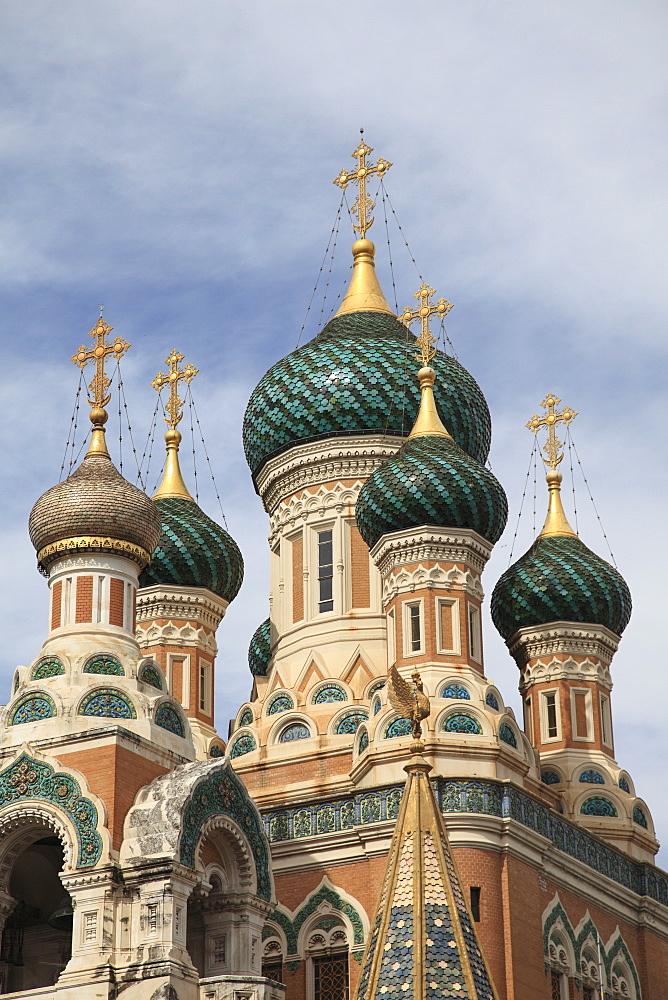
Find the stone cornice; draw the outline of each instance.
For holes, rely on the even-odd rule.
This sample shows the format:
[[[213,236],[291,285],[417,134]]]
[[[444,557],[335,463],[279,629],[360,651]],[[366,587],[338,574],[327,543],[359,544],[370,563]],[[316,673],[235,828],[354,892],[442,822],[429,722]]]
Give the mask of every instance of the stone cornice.
[[[136,601],[136,623],[151,622],[161,619],[184,621],[197,621],[215,630],[224,616],[229,602],[205,588],[185,587],[174,587],[162,585],[155,585],[138,589]]]
[[[384,578],[388,576],[392,570],[402,566],[428,561],[458,563],[465,564],[477,574],[481,575],[494,546],[471,529],[451,529],[428,526],[417,527],[385,534],[371,550],[371,555],[376,565]]]
[[[449,591],[453,589],[466,592],[480,601],[484,600],[484,593],[478,576],[468,572],[463,572],[455,567],[446,571],[440,566],[426,568],[420,564],[412,569],[402,567],[394,569],[387,578],[383,579],[382,601],[384,607],[399,593],[413,592],[426,589]]]
[[[556,621],[543,625],[520,628],[507,642],[509,651],[520,667],[527,665],[531,660],[566,653],[573,655],[590,656],[600,660],[607,668],[619,645],[619,637],[602,625]]]
[[[550,682],[561,680],[578,682],[589,681],[594,681],[610,691],[613,685],[611,676],[607,666],[599,661],[588,658],[582,662],[578,662],[569,657],[565,660],[555,657],[551,659],[545,658],[523,666],[521,673],[523,687],[533,683]]]
[[[195,647],[215,657],[218,649],[214,633],[207,633],[203,628],[195,629],[191,624],[181,625],[170,622],[160,625],[149,622],[146,628],[138,628],[136,634],[137,640],[141,649],[157,646],[182,647]]]
[[[354,509],[363,481],[358,478],[353,485],[347,486],[339,481],[327,487],[320,486],[315,493],[305,489],[279,504],[270,519],[270,531],[269,540],[271,545],[279,533],[291,531],[312,519],[321,520],[328,515],[341,514]]]
[[[340,479],[359,479],[363,481],[401,447],[404,439],[393,435],[371,434],[334,437],[295,446],[269,460],[257,475],[256,485],[266,510],[271,516],[281,499],[304,487]]]

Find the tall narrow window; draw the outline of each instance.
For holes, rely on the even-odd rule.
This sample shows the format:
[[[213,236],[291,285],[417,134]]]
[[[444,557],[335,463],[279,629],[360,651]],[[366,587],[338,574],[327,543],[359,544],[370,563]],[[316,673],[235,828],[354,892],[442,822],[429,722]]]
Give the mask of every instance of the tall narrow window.
[[[611,747],[613,743],[612,736],[612,725],[610,705],[610,699],[606,696],[600,695],[601,731],[602,740],[604,744]]]
[[[475,660],[481,662],[480,616],[478,609],[469,605],[468,612],[469,638],[469,649],[471,657]]]
[[[318,532],[318,575],[319,597],[318,609],[320,613],[332,611],[334,606],[333,599],[333,534],[332,529]]]
[[[404,655],[409,656],[422,651],[422,609],[421,602],[405,603],[403,606],[403,615]]]
[[[210,665],[205,661],[199,660],[199,682],[198,701],[200,711],[210,714]]]
[[[470,896],[471,912],[475,922],[480,922],[480,909],[481,887],[477,886],[470,886]]]
[[[525,731],[531,742],[533,742],[533,722],[531,710],[531,698],[526,698],[524,702],[524,723]]]
[[[314,1000],[348,1000],[348,952],[313,958],[314,978]]]
[[[544,721],[545,729],[545,734],[548,739],[557,739],[559,734],[557,711],[556,696],[556,692],[543,693],[545,717]]]
[[[388,665],[391,666],[396,662],[396,651],[395,612],[392,608],[387,615],[387,635],[388,657]]]
[[[282,984],[283,982],[283,965],[280,958],[276,959],[272,958],[271,961],[267,960],[262,962],[262,968],[261,972],[262,976]]]

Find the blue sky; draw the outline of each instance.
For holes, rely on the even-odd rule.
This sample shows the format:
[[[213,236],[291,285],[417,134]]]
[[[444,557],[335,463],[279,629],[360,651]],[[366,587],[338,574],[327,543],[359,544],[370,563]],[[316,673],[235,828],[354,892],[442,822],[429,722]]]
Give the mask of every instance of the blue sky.
[[[68,360],[94,324],[100,301],[116,333],[133,343],[122,368],[135,439],[143,449],[155,402],[149,382],[176,346],[202,371],[192,385],[229,526],[247,558],[246,582],[220,630],[218,719],[221,732],[250,687],[244,656],[251,633],[267,612],[267,522],[245,466],[239,433],[246,399],[265,369],[296,345],[340,198],[331,180],[350,160],[361,126],[375,153],[393,161],[386,188],[425,280],[455,304],[447,325],[460,359],[483,387],[494,419],[493,468],[510,496],[510,524],[485,574],[487,593],[508,562],[532,441],[524,425],[549,389],[579,412],[573,435],[618,565],[633,591],[634,614],[613,665],[617,757],[653,810],[660,838],[668,836],[668,799],[664,792],[666,676],[663,629],[665,596],[666,256],[666,5],[656,2],[395,2],[320,4],[154,0],[4,2],[0,7],[2,206],[0,210],[2,417],[4,445],[1,694],[5,698],[12,670],[37,656],[46,628],[46,584],[36,573],[26,525],[32,502],[58,478],[79,371]],[[491,626],[487,628],[486,669],[518,712],[517,669]],[[399,232],[390,227],[398,306],[408,304],[419,280]],[[605,557],[608,550],[582,484],[575,479],[583,540]],[[337,294],[346,278],[352,230],[343,224],[330,283]],[[390,301],[394,298],[380,207],[375,228],[379,276]],[[217,505],[200,461],[201,504],[215,518]],[[302,340],[315,335],[322,297],[317,294]],[[520,528],[515,556],[531,542],[531,513]],[[134,478],[125,438],[124,472]],[[546,501],[539,484],[538,521]]]

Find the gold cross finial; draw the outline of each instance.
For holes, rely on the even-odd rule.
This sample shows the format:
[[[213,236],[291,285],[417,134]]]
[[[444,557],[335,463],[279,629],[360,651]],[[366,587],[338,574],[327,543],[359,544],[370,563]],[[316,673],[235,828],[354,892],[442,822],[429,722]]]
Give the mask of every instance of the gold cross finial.
[[[548,411],[542,416],[535,414],[525,426],[536,434],[541,427],[546,427],[548,431],[548,437],[543,449],[548,458],[544,460],[554,471],[563,459],[563,442],[557,439],[556,432],[556,425],[562,421],[567,427],[573,419],[577,416],[577,412],[566,406],[560,414],[555,408],[561,402],[560,398],[549,392],[540,405]]]
[[[165,408],[167,415],[163,418],[173,431],[182,418],[182,409],[184,402],[178,395],[178,384],[183,379],[188,385],[197,374],[199,370],[189,363],[182,369],[178,368],[179,363],[184,360],[184,355],[174,349],[164,362],[171,367],[168,374],[159,372],[150,384],[159,392],[168,383],[170,387],[170,396]]]
[[[358,195],[351,211],[357,218],[357,223],[353,222],[353,227],[363,240],[367,231],[372,225],[375,219],[370,215],[375,205],[373,200],[367,196],[366,186],[367,178],[373,174],[377,174],[380,181],[392,165],[390,162],[380,157],[375,165],[368,165],[365,158],[374,150],[367,145],[362,138],[357,148],[351,155],[359,161],[356,169],[348,172],[343,169],[333,182],[344,191],[349,183],[356,181],[359,187]]]
[[[436,304],[430,303],[430,298],[435,294],[435,290],[423,282],[420,288],[413,296],[421,302],[419,308],[412,310],[408,306],[397,319],[409,327],[417,319],[421,319],[421,331],[417,340],[420,353],[416,356],[425,368],[436,354],[436,339],[430,331],[429,320],[430,316],[437,314],[443,317],[453,308],[453,304],[441,297]]]
[[[102,315],[88,335],[96,339],[96,345],[88,350],[83,344],[71,359],[80,369],[84,368],[89,361],[96,361],[96,372],[88,387],[94,397],[87,399],[90,405],[97,408],[104,408],[111,398],[107,391],[112,381],[105,375],[104,364],[105,358],[111,355],[119,359],[131,345],[119,336],[111,343],[107,343],[104,337],[114,329],[103,320]]]

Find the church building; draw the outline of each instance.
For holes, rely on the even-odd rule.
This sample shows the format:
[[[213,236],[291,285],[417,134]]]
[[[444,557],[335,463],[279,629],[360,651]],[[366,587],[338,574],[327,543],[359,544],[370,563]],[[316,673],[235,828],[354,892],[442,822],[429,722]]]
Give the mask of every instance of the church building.
[[[588,547],[567,521],[560,494],[563,447],[557,435],[577,414],[549,392],[528,426],[544,440],[546,522],[527,552],[487,587],[492,618],[518,668],[524,718],[518,720],[484,670],[485,564],[506,526],[508,507],[503,487],[486,464],[491,440],[490,410],[474,377],[437,345],[430,325],[452,307],[424,283],[416,294],[417,308],[395,315],[376,275],[368,181],[383,178],[392,165],[361,141],[337,186],[356,185],[352,275],[338,312],[312,340],[272,366],[249,397],[242,434],[250,474],[269,518],[270,593],[249,649],[251,697],[235,711],[229,733],[218,733],[214,719],[217,641],[224,641],[225,611],[243,584],[243,558],[235,541],[193,499],[179,467],[180,386],[198,373],[176,349],[152,385],[169,390],[163,481],[152,499],[117,472],[104,439],[111,385],[104,364],[130,347],[101,318],[72,361],[96,369],[90,389],[91,442],[81,466],[37,500],[30,515],[30,536],[51,595],[44,640],[17,669],[0,724],[0,995],[56,1000],[426,1000],[661,1000],[668,995],[668,876],[653,864],[658,846],[649,806],[635,795],[633,778],[615,758],[611,663],[631,614],[631,595],[620,573]]]

